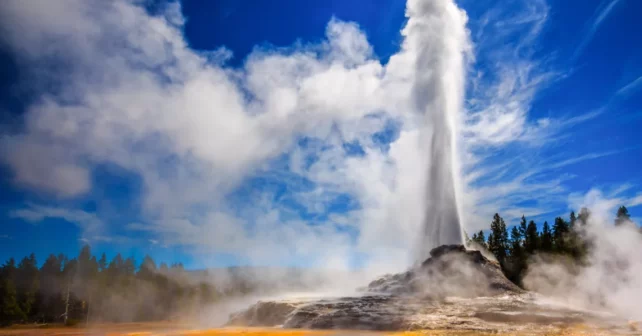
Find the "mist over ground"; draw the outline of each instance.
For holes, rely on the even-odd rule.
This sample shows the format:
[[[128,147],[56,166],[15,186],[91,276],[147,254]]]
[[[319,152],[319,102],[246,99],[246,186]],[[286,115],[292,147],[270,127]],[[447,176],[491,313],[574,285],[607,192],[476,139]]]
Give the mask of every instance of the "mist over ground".
[[[502,214],[511,228],[522,215],[538,220],[585,207],[592,211],[584,226],[575,228],[590,242],[589,256],[580,264],[541,252],[530,256],[521,285],[569,305],[604,310],[623,318],[642,319],[642,265],[638,224],[611,226],[616,207],[642,205],[642,197],[632,184],[572,192],[573,174],[560,173],[561,168],[616,154],[620,150],[549,155],[548,149],[567,145],[585,124],[604,115],[613,98],[602,108],[535,116],[531,113],[540,92],[571,76],[536,47],[554,13],[545,1],[518,1],[510,6],[467,12],[464,4],[449,0],[407,0],[398,49],[385,60],[377,54],[366,28],[336,16],[328,20],[323,39],[276,46],[260,43],[236,65],[234,51],[221,46],[211,50],[194,50],[184,30],[190,19],[176,1],[162,1],[153,6],[144,1],[10,0],[0,3],[0,44],[10,53],[21,72],[19,86],[27,97],[16,118],[0,128],[0,158],[13,188],[39,196],[6,211],[11,219],[37,226],[55,218],[77,226],[81,243],[152,247],[189,254],[204,272],[117,259],[99,265],[99,255],[48,259],[55,282],[32,272],[39,265],[31,259],[4,267],[3,275],[12,280],[16,271],[16,289],[3,282],[3,292],[32,293],[33,278],[57,306],[47,318],[60,319],[60,304],[70,293],[78,318],[86,318],[97,304],[94,319],[125,321],[150,318],[188,318],[210,325],[220,325],[232,313],[258,300],[281,297],[361,295],[355,291],[383,274],[403,272],[426,260],[431,249],[443,244],[464,244],[464,235],[487,229],[494,213]],[[125,200],[127,211],[121,211],[108,196],[109,183],[101,179],[105,171],[132,177],[139,185]],[[574,54],[579,57],[618,1],[601,8]],[[249,267],[212,269],[212,260],[225,259]],[[49,304],[35,297],[19,308],[23,312]],[[617,90],[616,97],[632,93],[634,82]],[[170,297],[176,305],[159,309]],[[489,258],[498,256],[496,251],[483,251]],[[29,320],[18,314],[10,319]]]
[[[569,305],[613,314],[621,318],[632,320],[642,320],[642,308],[639,303],[642,298],[642,232],[639,225],[629,220],[622,220],[613,226],[613,214],[614,206],[612,201],[603,199],[599,192],[593,190],[584,200],[583,205],[591,209],[590,215],[579,224],[576,228],[589,244],[589,254],[583,263],[579,265],[572,260],[547,256],[536,256],[530,260],[529,269],[524,278],[524,284],[527,288]]]

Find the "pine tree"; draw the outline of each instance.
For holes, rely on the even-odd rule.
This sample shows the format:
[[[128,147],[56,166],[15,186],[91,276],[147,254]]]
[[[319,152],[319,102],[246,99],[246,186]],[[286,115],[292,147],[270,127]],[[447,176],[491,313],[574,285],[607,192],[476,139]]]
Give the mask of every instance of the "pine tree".
[[[528,224],[524,238],[524,249],[527,254],[534,254],[539,247],[539,237],[536,224],[532,219]]]
[[[570,230],[569,224],[561,217],[556,217],[553,227],[553,242],[554,250],[559,253],[567,253],[567,245],[568,245],[566,241],[568,237]]]
[[[527,230],[527,221],[524,215],[522,215],[519,226],[519,232],[522,238],[525,238]]]
[[[109,265],[107,269],[107,276],[115,279],[120,277],[124,274],[123,270],[124,260],[121,255],[119,252],[112,260]]]
[[[581,208],[577,219],[580,223],[581,225],[585,225],[587,224],[590,217],[590,210],[584,207],[582,208]]]
[[[578,220],[576,216],[574,211],[571,211],[569,218],[569,232],[567,238],[567,252],[572,256],[575,261],[580,261],[584,255],[583,251],[582,234],[577,226]]]
[[[82,317],[87,323],[89,320],[89,306],[94,307],[95,303],[100,301],[101,292],[97,291],[97,287],[99,282],[99,270],[100,266],[98,261],[95,256],[92,255],[90,246],[86,244],[80,250],[78,258],[78,273],[75,279],[74,294],[78,296],[80,305],[80,307],[75,309],[78,317]]]
[[[39,283],[37,263],[35,256],[33,253],[28,257],[23,258],[19,264],[16,271],[16,286],[18,298],[18,303],[22,312],[28,317],[33,313],[37,293],[39,289]]]
[[[130,277],[136,274],[136,265],[135,261],[133,257],[128,257],[125,261],[123,267],[123,268],[125,275]]]
[[[84,245],[81,250],[77,259],[78,263],[78,275],[81,282],[89,284],[96,278],[99,269],[99,265],[97,260],[91,253],[91,247],[88,245]]]
[[[108,265],[107,261],[106,254],[103,252],[99,260],[98,261],[98,269],[101,273],[102,272],[106,270]]]
[[[506,259],[508,244],[508,234],[504,220],[496,213],[493,218],[491,225],[491,233],[488,240],[488,248],[495,256],[501,265],[505,264]]]
[[[473,237],[472,241],[484,248],[488,248],[486,246],[486,239],[483,231],[481,229],[478,233],[473,235]]]
[[[480,230],[478,234],[478,240],[480,244],[481,245],[486,248],[487,248],[486,244],[486,240],[485,235],[483,231],[484,230]]]
[[[176,270],[180,270],[180,271],[184,270],[184,266],[182,262],[177,262],[179,263],[173,263],[170,268]]]
[[[77,259],[79,263],[79,266],[82,267],[89,263],[89,261],[92,257],[91,253],[91,249],[89,245],[85,244],[83,246],[80,251]]]
[[[553,248],[553,236],[549,225],[547,221],[545,221],[543,226],[541,235],[540,236],[540,247],[543,252],[552,252]]]
[[[624,206],[620,206],[617,211],[615,223],[615,225],[619,226],[630,221],[630,215],[627,208]]]
[[[1,276],[0,281],[0,325],[6,326],[25,319],[25,316],[20,308],[17,298],[17,292],[14,283],[9,279]]]
[[[521,277],[523,272],[526,267],[526,257],[522,243],[522,234],[520,229],[521,225],[520,222],[520,226],[514,226],[511,231],[510,245],[509,250],[509,262],[505,270],[507,277],[512,281],[517,284],[521,284]]]
[[[522,254],[522,234],[517,226],[514,226],[511,231],[510,246],[510,254],[511,256],[520,255]]]
[[[48,294],[52,294],[58,292],[60,289],[55,281],[60,279],[62,268],[62,260],[54,255],[52,253],[45,261],[40,269],[41,285],[42,283],[41,289]]]
[[[157,271],[157,267],[156,264],[152,258],[148,255],[146,255],[141,265],[137,275],[140,279],[148,281],[152,281]]]
[[[9,325],[13,323],[25,320],[26,317],[19,304],[18,299],[18,293],[15,284],[17,270],[14,258],[10,258],[2,267],[0,270],[0,325]]]
[[[41,301],[39,310],[40,310],[42,319],[46,321],[54,321],[64,313],[62,293],[62,267],[64,259],[51,254],[43,264],[39,271],[40,285],[40,292],[43,298]]]
[[[62,275],[65,281],[72,281],[75,276],[76,278],[78,267],[78,262],[75,258],[70,260],[66,259],[64,263],[63,262]]]
[[[569,225],[570,223],[570,229],[573,230],[577,221],[577,219],[576,215],[574,211],[571,211],[570,216],[570,220]]]

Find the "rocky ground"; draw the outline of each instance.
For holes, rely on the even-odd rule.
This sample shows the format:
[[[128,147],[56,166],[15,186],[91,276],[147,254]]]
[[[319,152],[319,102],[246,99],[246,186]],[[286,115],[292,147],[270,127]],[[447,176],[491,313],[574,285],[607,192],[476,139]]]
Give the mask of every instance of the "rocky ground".
[[[431,250],[431,258],[407,272],[382,276],[361,289],[359,295],[349,297],[303,298],[258,302],[230,317],[226,328],[203,330],[190,323],[113,324],[93,325],[79,328],[19,326],[0,330],[0,335],[78,336],[83,335],[171,335],[262,336],[393,335],[406,336],[461,335],[642,335],[639,323],[623,321],[604,313],[565,306],[533,293],[524,291],[505,278],[498,264],[486,258],[479,251],[470,251],[459,245],[448,245]]]
[[[479,251],[470,251],[459,245],[440,246],[431,251],[431,257],[420,265],[404,273],[384,276],[370,283],[359,296],[318,299],[295,299],[259,302],[245,310],[231,315],[228,326],[272,327],[317,329],[367,330],[386,331],[419,330],[440,330],[512,333],[556,333],[572,327],[582,326],[591,330],[607,330],[611,333],[638,334],[636,328],[605,314],[574,309],[553,303],[535,294],[526,292],[506,279],[497,263],[486,258]]]
[[[536,333],[528,331],[516,333],[512,332],[505,333],[458,330],[424,330],[411,332],[407,331],[389,332],[376,332],[349,330],[319,330],[297,329],[265,328],[229,328],[200,330],[196,329],[184,329],[180,330],[172,329],[159,329],[153,325],[145,329],[139,329],[117,325],[111,326],[101,326],[101,328],[71,328],[31,329],[23,328],[19,330],[13,329],[0,329],[0,335],[15,336],[115,336],[352,336],[454,336],[500,336],[504,335],[519,336],[535,335],[558,336],[603,336],[613,334],[602,331],[591,331],[584,328],[567,329],[556,332]]]

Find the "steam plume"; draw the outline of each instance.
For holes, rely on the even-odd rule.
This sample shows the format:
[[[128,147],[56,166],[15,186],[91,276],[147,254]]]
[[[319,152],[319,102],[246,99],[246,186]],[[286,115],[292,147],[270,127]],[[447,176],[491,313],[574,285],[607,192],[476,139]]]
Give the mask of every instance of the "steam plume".
[[[458,202],[458,180],[459,170],[457,162],[457,131],[464,93],[465,68],[464,55],[469,43],[466,27],[467,16],[451,1],[409,1],[407,9],[410,18],[403,32],[406,37],[405,48],[412,50],[415,57],[414,69],[416,73],[412,98],[416,112],[425,115],[425,143],[428,160],[427,169],[426,202],[425,217],[423,223],[423,239],[419,243],[419,259],[424,259],[431,248],[444,244],[462,244],[461,219]]]

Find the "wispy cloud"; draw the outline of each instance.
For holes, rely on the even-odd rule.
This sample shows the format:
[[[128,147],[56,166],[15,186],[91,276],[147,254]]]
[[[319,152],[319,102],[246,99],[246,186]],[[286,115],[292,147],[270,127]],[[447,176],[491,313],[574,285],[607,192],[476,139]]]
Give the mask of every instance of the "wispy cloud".
[[[18,218],[34,224],[41,222],[49,218],[62,219],[77,226],[82,229],[85,235],[95,236],[104,231],[105,225],[101,219],[99,219],[95,213],[91,213],[80,210],[70,209],[58,207],[44,206],[31,204],[26,207],[10,211],[9,216],[13,218]]]
[[[507,12],[501,7],[491,9],[483,18],[484,35],[476,35],[476,59],[492,67],[484,71],[478,69],[471,77],[474,81],[468,96],[468,110],[463,132],[464,157],[462,161],[467,184],[463,205],[466,229],[470,232],[488,228],[487,222],[494,212],[500,212],[508,221],[524,214],[539,215],[548,204],[537,204],[531,207],[515,206],[546,189],[548,194],[554,193],[560,184],[559,180],[540,182],[531,180],[537,172],[518,148],[537,148],[545,142],[557,121],[549,119],[533,120],[529,115],[533,99],[537,93],[561,75],[532,57],[539,35],[546,23],[549,9],[544,1],[536,1],[524,5],[520,12]],[[506,46],[506,36],[515,37],[510,44]],[[487,24],[495,21],[502,24]]]
[[[611,151],[596,153],[590,153],[574,157],[569,158],[565,160],[557,162],[551,162],[545,165],[544,169],[557,169],[589,160],[603,157],[616,154],[623,152],[623,150],[614,150],[616,151]]]
[[[569,153],[564,150],[564,141],[573,138],[578,125],[603,115],[607,108],[601,108],[565,116],[534,118],[532,108],[535,97],[556,81],[566,78],[566,73],[551,66],[541,56],[535,57],[539,37],[548,19],[549,7],[543,2],[536,1],[523,6],[521,13],[506,12],[500,7],[492,9],[483,18],[484,35],[477,35],[476,48],[479,59],[495,66],[484,70],[497,75],[490,76],[478,70],[471,78],[471,90],[468,97],[468,115],[463,131],[465,150],[464,166],[467,191],[464,202],[467,230],[474,231],[487,228],[489,219],[494,212],[500,212],[510,223],[523,215],[534,217],[546,215],[566,208],[569,190],[566,185],[574,176],[552,173],[562,168],[611,155],[616,155],[622,151],[605,151],[593,153]],[[610,8],[600,14],[593,25],[596,30],[615,4],[611,4]],[[564,156],[550,156],[552,147],[562,152]],[[503,35],[516,37],[507,45]],[[498,26],[487,22],[503,22]]]
[[[607,18],[611,14],[613,10],[616,6],[622,0],[610,0],[610,1],[602,3],[598,8],[580,43],[575,50],[572,57],[574,60],[578,58],[593,38],[595,34],[601,25]]]
[[[636,79],[632,81],[618,90],[616,93],[616,95],[622,96],[631,94],[642,86],[642,76],[641,76]]]
[[[84,243],[135,244],[136,239],[111,232],[109,227],[96,213],[62,207],[28,204],[25,207],[13,210],[8,213],[9,217],[20,219],[32,224],[46,223],[46,219],[54,219],[63,220],[74,225],[80,229],[81,233],[79,240]]]
[[[540,133],[551,124],[549,120],[530,120],[528,116],[531,104],[537,93],[562,76],[561,72],[552,69],[533,57],[539,35],[548,19],[549,8],[545,1],[534,1],[523,5],[521,9],[510,8],[518,12],[509,12],[500,7],[492,9],[484,16],[484,21],[496,22],[492,25],[484,24],[485,35],[476,41],[476,57],[478,62],[483,62],[486,68],[474,69],[467,101],[468,109],[463,129],[463,135],[466,143],[470,146],[499,146],[515,142],[529,142],[543,138]]]
[[[105,243],[111,245],[120,244],[120,245],[124,244],[128,244],[141,243],[145,240],[140,240],[138,241],[129,237],[122,236],[116,235],[107,236],[103,235],[97,235],[89,236],[85,235],[78,240],[86,244]]]

